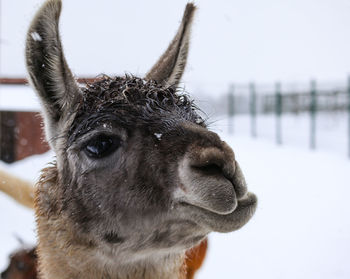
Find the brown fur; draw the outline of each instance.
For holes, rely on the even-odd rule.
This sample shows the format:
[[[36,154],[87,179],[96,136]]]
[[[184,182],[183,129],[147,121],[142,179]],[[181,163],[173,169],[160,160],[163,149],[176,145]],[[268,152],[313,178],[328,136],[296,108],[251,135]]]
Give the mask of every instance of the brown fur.
[[[10,263],[7,269],[2,274],[2,279],[36,279],[37,277],[36,271],[37,265],[37,259],[33,249],[28,250],[26,249],[21,249],[10,256]],[[3,171],[0,171],[0,177],[1,185],[0,190],[1,190],[12,197],[18,202],[23,205],[30,208],[34,208],[34,187],[28,182],[22,180]],[[194,278],[195,273],[201,266],[205,257],[207,249],[207,239],[200,244],[193,248],[189,249],[186,253],[186,258],[184,263],[186,271],[186,279],[190,279]],[[56,183],[56,174],[53,169],[48,168],[43,172],[41,183]],[[20,269],[18,267],[18,263],[26,268]]]
[[[35,248],[30,249],[21,249],[10,256],[10,261],[9,265],[6,270],[1,273],[1,279],[37,279],[37,258]],[[186,271],[186,279],[193,279],[196,271],[200,268],[202,264],[206,254],[207,248],[207,239],[200,243],[200,244],[186,252],[186,259],[184,263]]]
[[[186,260],[185,264],[186,268],[187,279],[193,279],[197,270],[201,267],[204,261],[207,251],[208,245],[208,241],[207,239],[203,241],[198,245],[192,248],[186,252]]]
[[[36,254],[34,253],[34,249],[26,250],[28,249],[23,249],[11,255],[9,267],[2,273],[2,279],[36,279],[37,277],[36,271],[37,265]],[[28,182],[22,180],[3,171],[0,171],[0,190],[11,196],[19,203],[29,208],[34,208],[34,187]],[[190,279],[194,278],[195,273],[201,266],[205,257],[207,249],[207,239],[200,244],[186,252],[186,258],[184,263],[186,271],[186,279]],[[42,182],[45,183],[56,183],[56,173],[53,172],[48,168],[43,171]],[[25,266],[24,270],[17,268],[19,261],[21,266]]]

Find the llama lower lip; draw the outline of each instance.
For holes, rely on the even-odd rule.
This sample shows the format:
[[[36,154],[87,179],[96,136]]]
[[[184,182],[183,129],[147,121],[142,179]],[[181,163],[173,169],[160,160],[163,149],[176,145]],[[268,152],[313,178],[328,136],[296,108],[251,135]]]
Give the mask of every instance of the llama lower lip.
[[[184,203],[182,205],[182,209],[186,215],[191,215],[193,219],[200,225],[208,228],[213,231],[220,232],[229,232],[237,230],[247,223],[254,214],[257,206],[257,197],[252,193],[248,192],[244,197],[238,200],[238,204],[234,211],[230,213],[225,215],[216,213],[190,204]]]
[[[201,205],[194,204],[187,202],[181,202],[180,204],[184,206],[187,206],[197,208],[201,210],[209,212],[213,214],[225,216],[226,215],[232,214],[232,212],[234,212],[237,207],[237,202],[236,205],[232,207],[232,209],[228,211],[222,212],[217,211],[209,207],[199,206]]]

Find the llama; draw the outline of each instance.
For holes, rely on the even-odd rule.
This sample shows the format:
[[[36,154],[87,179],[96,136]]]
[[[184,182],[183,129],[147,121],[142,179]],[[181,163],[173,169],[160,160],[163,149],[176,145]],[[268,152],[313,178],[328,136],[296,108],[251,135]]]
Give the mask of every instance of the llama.
[[[0,278],[5,279],[37,279],[37,274],[36,267],[37,257],[35,252],[35,248],[24,249],[24,248],[13,253],[10,257],[10,263],[7,269],[1,273]]]
[[[208,130],[194,103],[179,90],[179,84],[186,65],[190,33],[195,7],[192,3],[187,4],[180,26],[174,38],[164,53],[144,78],[127,75],[113,78],[104,76],[93,83],[80,86],[76,83],[63,54],[58,27],[61,5],[61,0],[47,0],[37,13],[28,31],[26,46],[26,62],[30,80],[42,103],[46,138],[56,155],[56,161],[44,169],[36,186],[35,206],[38,240],[37,252],[40,279],[92,278],[175,279],[185,278],[185,253],[204,239],[211,232],[230,232],[238,229],[248,222],[256,208],[257,200],[255,195],[248,192],[243,174],[231,148],[216,134]]]

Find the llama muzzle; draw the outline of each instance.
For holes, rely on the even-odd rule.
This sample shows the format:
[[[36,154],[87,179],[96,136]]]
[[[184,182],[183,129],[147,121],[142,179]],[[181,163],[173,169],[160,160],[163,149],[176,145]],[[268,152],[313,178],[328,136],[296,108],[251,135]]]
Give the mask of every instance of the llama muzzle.
[[[224,215],[232,213],[236,208],[238,204],[238,200],[246,196],[247,190],[245,179],[239,166],[232,150],[224,141],[215,141],[215,146],[197,147],[190,147],[180,164],[178,170],[180,182],[180,187],[175,193],[177,199],[184,203],[190,204],[217,214]]]

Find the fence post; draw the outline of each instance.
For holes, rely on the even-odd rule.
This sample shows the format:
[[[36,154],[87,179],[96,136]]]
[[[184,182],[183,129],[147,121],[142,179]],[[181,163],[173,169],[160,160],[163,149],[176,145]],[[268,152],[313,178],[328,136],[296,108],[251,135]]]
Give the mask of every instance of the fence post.
[[[282,145],[282,129],[281,124],[282,106],[282,102],[281,87],[281,83],[277,82],[275,86],[275,96],[276,100],[275,104],[276,120],[276,143],[280,145],[281,143]]]
[[[256,95],[255,84],[251,82],[249,87],[250,89],[250,106],[251,124],[251,136],[254,138],[258,137],[257,136],[256,116]]]
[[[228,122],[229,127],[228,128],[229,134],[233,134],[234,130],[234,116],[235,110],[234,105],[234,86],[232,83],[229,88],[228,99],[228,106],[229,124]]]
[[[312,80],[310,86],[311,84],[310,93],[310,98],[311,96],[310,105],[310,130],[310,149],[314,150],[315,148],[316,150],[316,112],[317,108],[316,91],[316,81],[314,80]]]
[[[348,96],[348,155],[350,159],[350,75],[348,78],[348,86],[347,90]]]

